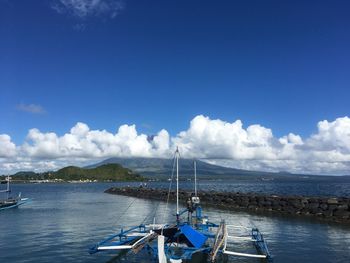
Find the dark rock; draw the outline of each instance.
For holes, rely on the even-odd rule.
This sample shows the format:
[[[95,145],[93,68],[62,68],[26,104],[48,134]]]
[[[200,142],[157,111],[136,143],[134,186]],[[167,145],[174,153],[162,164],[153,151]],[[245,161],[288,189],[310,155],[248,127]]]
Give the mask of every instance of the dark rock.
[[[292,196],[260,195],[249,193],[221,193],[213,191],[208,192],[201,192],[199,195],[202,204],[218,207],[225,209],[248,209],[251,211],[272,211],[272,213],[280,213],[321,218],[330,221],[341,223],[350,223],[350,198],[322,198],[312,197]],[[142,187],[143,188],[123,187],[122,188],[115,187],[105,190],[106,193],[115,194],[166,201],[168,197],[168,191],[166,190],[155,189]],[[179,192],[179,197],[182,203],[192,194],[183,190]],[[176,191],[171,191],[169,197],[170,201],[176,201]]]
[[[338,199],[336,198],[329,198],[327,201],[328,204],[338,204]]]
[[[305,205],[306,208],[313,209],[317,209],[319,206],[319,204],[317,203],[309,203]]]
[[[340,205],[336,208],[339,210],[348,210],[349,206],[347,204],[343,204],[341,205]]]
[[[257,209],[257,206],[255,205],[250,204],[249,206],[248,204],[248,209]]]
[[[324,203],[322,203],[321,205],[320,203],[320,208],[325,211],[326,210],[328,209],[328,205]]]
[[[341,210],[337,210],[335,211],[334,211],[333,215],[337,217],[339,217],[345,219],[349,218],[350,214],[350,212],[349,211]]]
[[[323,211],[323,216],[328,217],[332,217],[333,215],[333,210],[325,210],[327,211]]]
[[[337,209],[339,207],[335,204],[332,204],[328,205],[328,210],[329,210],[333,211]]]

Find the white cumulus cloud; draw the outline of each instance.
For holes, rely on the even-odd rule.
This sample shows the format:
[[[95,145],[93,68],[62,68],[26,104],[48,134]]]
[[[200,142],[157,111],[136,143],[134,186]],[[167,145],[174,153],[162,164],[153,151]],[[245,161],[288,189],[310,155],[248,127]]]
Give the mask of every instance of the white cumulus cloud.
[[[9,135],[5,134],[0,134],[0,158],[6,158],[11,157],[16,155],[16,145],[11,141],[11,137]]]
[[[150,143],[146,134],[138,134],[135,125],[121,125],[116,133],[112,133],[105,130],[92,130],[84,123],[78,122],[69,132],[60,137],[52,132],[43,133],[36,129],[31,129],[28,134],[25,142],[21,147],[21,152],[26,156],[39,159],[53,159],[74,157],[77,158],[97,158],[117,156],[126,157],[131,157],[135,156],[146,157],[160,156],[169,150],[169,134],[164,130],[160,131]]]
[[[322,151],[330,151],[335,150],[342,153],[346,154],[350,154],[350,117],[346,117],[342,118],[337,118],[334,122],[329,122],[326,120],[318,122],[318,133],[311,136],[306,142],[306,146],[313,150]]]
[[[11,140],[10,136],[5,134],[0,135],[0,173],[22,170],[51,170],[68,165],[77,165],[89,163],[109,157],[171,157],[176,147],[180,148],[182,157],[189,158],[200,158],[209,162],[243,169],[273,171],[285,171],[303,173],[334,174],[350,174],[350,117],[339,118],[333,121],[320,121],[317,126],[317,132],[304,139],[293,132],[279,138],[274,136],[272,130],[259,124],[244,127],[241,120],[230,122],[199,115],[192,119],[188,128],[172,137],[165,129],[160,130],[156,135],[150,136],[138,132],[135,125],[122,125],[114,132],[103,130],[91,130],[87,124],[79,122],[65,134],[59,135],[54,132],[43,132],[35,128],[30,129],[24,143],[16,146]]]
[[[252,125],[245,129],[243,127],[243,123],[239,120],[231,123],[220,120],[212,120],[208,117],[200,115],[191,120],[189,129],[178,134],[173,140],[174,144],[178,145],[182,150],[184,155],[190,157],[214,159],[254,159],[259,157],[270,158],[275,158],[275,153],[272,147],[274,139],[270,129],[257,125]]]

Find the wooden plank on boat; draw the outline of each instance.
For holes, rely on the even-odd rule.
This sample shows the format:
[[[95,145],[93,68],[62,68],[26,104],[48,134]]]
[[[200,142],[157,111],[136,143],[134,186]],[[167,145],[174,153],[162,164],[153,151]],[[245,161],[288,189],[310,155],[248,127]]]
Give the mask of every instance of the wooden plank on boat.
[[[216,258],[216,256],[220,248],[221,248],[225,241],[226,235],[226,231],[225,220],[221,221],[221,222],[216,235],[214,244],[212,250],[210,254],[210,258],[211,262],[214,262]]]
[[[150,242],[154,240],[158,235],[157,233],[153,232],[151,233],[150,233],[139,240],[133,245],[131,249],[132,249],[133,253],[136,254],[141,250],[142,250],[145,245]]]

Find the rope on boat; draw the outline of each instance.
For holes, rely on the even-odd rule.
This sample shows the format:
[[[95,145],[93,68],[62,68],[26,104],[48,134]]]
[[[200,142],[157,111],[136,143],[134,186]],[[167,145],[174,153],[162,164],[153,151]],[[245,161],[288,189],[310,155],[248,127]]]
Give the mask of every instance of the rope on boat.
[[[158,208],[161,202],[162,201],[158,201],[158,203],[152,211],[152,212],[146,215],[142,222],[143,225],[152,214],[154,219],[155,218]]]
[[[161,222],[165,221],[164,220],[165,213],[167,212],[169,200],[170,198],[170,193],[172,185],[173,177],[174,177],[175,163],[175,161],[176,159],[174,155],[173,161],[173,165],[172,169],[171,180],[169,185],[167,198],[166,205],[165,209],[163,213]],[[123,217],[131,206],[133,205],[137,198],[133,198],[133,199],[128,206],[121,214],[117,219],[117,222]],[[155,211],[154,212],[147,215],[146,216],[142,222],[143,224],[149,218],[152,213],[155,218],[156,213],[161,202],[160,200],[158,203],[158,204],[153,211]]]
[[[171,179],[169,187],[167,196],[166,207],[163,214],[162,213],[162,218],[161,222],[165,221],[164,220],[164,217],[166,210],[167,212],[169,200],[173,177],[174,176],[175,164],[175,156],[173,160],[173,165],[172,170]],[[158,203],[151,213],[150,213],[143,219],[142,224],[145,223],[150,216],[152,214],[154,219],[156,216],[156,214],[160,205],[161,201],[158,201]]]
[[[174,175],[175,167],[175,163],[176,159],[174,155],[173,162],[172,170],[171,177],[171,178],[168,190],[167,198],[166,202],[166,206],[163,215],[162,213],[162,218],[161,222],[165,221],[164,220],[164,216],[167,211],[168,207],[169,199],[170,199],[170,195],[172,184],[173,179]],[[152,214],[154,219],[156,216],[156,214],[160,205],[161,201],[159,201],[157,205],[153,211],[153,212],[147,215],[146,216],[142,222],[143,223],[147,222],[146,221]]]
[[[124,215],[125,215],[128,210],[134,203],[137,199],[138,198],[133,198],[133,199],[127,207],[120,215],[117,219],[116,222],[119,222],[120,220],[123,216]]]
[[[168,190],[166,205],[165,209],[162,215],[162,219],[161,222],[165,221],[164,220],[165,214],[167,212],[168,208],[168,204],[169,202],[171,189],[174,175],[175,167],[175,163],[176,159],[174,155],[173,162],[173,164],[171,178]]]

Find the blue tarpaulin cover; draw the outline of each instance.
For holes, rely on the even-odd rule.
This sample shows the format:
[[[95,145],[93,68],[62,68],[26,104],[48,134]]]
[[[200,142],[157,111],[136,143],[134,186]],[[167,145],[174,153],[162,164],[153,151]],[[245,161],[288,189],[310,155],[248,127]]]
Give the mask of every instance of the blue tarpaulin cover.
[[[207,238],[206,236],[192,228],[190,225],[184,225],[180,227],[181,232],[182,232],[195,248],[200,248],[206,242]]]

